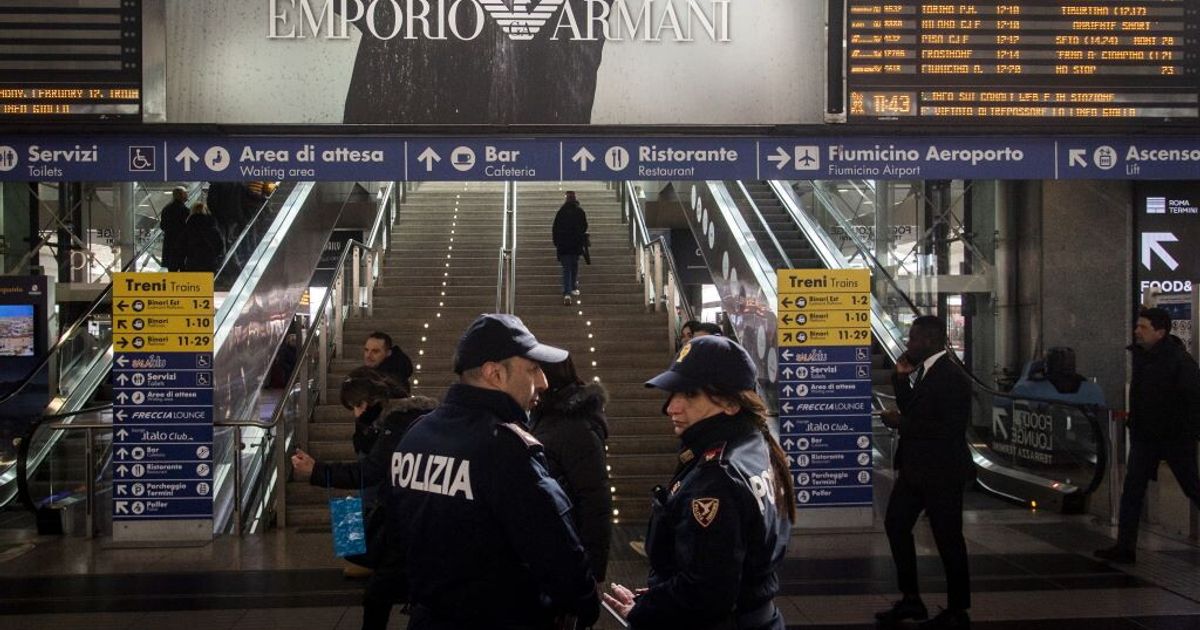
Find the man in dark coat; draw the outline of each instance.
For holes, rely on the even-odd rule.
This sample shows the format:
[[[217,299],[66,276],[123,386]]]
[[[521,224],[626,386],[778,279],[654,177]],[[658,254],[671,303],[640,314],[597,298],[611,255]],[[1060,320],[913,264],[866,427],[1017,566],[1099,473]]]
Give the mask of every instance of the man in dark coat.
[[[172,202],[163,208],[160,217],[160,228],[163,233],[162,256],[162,265],[169,271],[183,271],[186,257],[185,227],[189,214],[189,210],[186,203],[188,198],[187,189],[183,187],[175,187],[172,192]]]
[[[221,232],[226,247],[233,247],[245,226],[246,220],[243,209],[243,185],[236,182],[211,182],[209,186],[207,196],[207,205]],[[240,266],[242,261],[235,256],[235,262]]]
[[[541,344],[516,316],[502,314],[486,314],[470,325],[457,346],[453,367],[461,380],[450,387],[441,405],[414,425],[405,435],[392,455],[385,566],[402,566],[407,573],[412,607],[410,629],[493,629],[552,630],[573,617],[579,627],[589,627],[599,616],[599,598],[587,558],[571,519],[569,499],[547,471],[541,443],[525,430],[526,414],[547,383],[538,362],[557,363],[568,357],[566,351]]]
[[[217,223],[205,205],[198,201],[193,207],[185,226],[185,252],[184,271],[199,271],[218,272],[225,249],[225,243]]]
[[[1148,482],[1156,478],[1159,462],[1166,461],[1185,495],[1200,508],[1200,476],[1197,465],[1197,438],[1200,427],[1200,371],[1194,358],[1188,354],[1179,338],[1170,334],[1171,316],[1161,307],[1140,311],[1133,333],[1136,342],[1128,348],[1132,355],[1132,377],[1130,389],[1130,448],[1120,506],[1117,545],[1094,552],[1097,557],[1114,562],[1135,563],[1139,523]]]
[[[971,404],[971,386],[966,376],[947,356],[945,323],[932,315],[916,318],[910,329],[906,352],[896,364],[892,379],[899,411],[890,410],[882,415],[885,425],[899,430],[899,446],[893,463],[898,472],[889,500],[884,523],[897,572],[902,599],[875,617],[882,626],[895,626],[906,619],[927,619],[927,610],[919,595],[915,545],[912,531],[922,511],[926,511],[947,578],[948,605],[937,617],[919,625],[923,628],[969,628],[970,595],[969,574],[965,540],[962,533],[963,496],[966,485],[974,479],[974,468],[966,440]]]
[[[363,354],[364,367],[375,369],[394,381],[406,391],[410,391],[410,380],[414,371],[414,366],[411,360],[402,350],[399,346],[394,344],[390,335],[376,330],[370,334],[364,343]]]
[[[552,228],[552,236],[558,259],[562,267],[563,302],[568,305],[572,303],[571,298],[580,294],[578,287],[578,261],[583,252],[587,240],[588,222],[585,214],[577,199],[574,191],[567,191],[565,201],[556,214]]]

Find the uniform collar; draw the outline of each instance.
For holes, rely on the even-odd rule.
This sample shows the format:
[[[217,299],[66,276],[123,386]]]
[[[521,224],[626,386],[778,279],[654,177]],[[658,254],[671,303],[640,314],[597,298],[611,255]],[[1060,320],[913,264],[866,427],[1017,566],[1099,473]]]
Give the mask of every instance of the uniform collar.
[[[444,399],[445,404],[450,404],[480,410],[497,417],[502,422],[515,422],[524,425],[528,419],[526,412],[519,406],[513,398],[503,391],[480,388],[470,385],[460,383],[451,385]]]
[[[757,429],[749,415],[743,412],[733,416],[722,414],[715,415],[700,421],[687,429],[681,436],[682,443],[679,456],[680,464],[686,464],[703,455],[707,449],[742,436],[749,434]]]

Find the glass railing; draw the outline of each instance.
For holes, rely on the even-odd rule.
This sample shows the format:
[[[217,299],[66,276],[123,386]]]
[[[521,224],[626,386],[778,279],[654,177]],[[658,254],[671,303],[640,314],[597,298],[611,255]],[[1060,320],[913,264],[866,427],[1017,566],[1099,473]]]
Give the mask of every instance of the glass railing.
[[[109,467],[112,426],[111,408],[97,408],[87,413],[72,410],[91,400],[96,387],[107,380],[113,357],[110,343],[99,350],[98,366],[89,370],[89,383],[62,399],[57,418],[41,417],[22,438],[19,464],[23,503],[33,508],[80,502],[89,479],[93,485],[86,498],[88,503],[99,506],[89,514],[98,514],[99,531],[106,531],[108,523],[111,478],[105,474]],[[260,289],[256,282],[247,282],[246,274],[260,276],[286,233],[286,226],[279,226],[275,220],[285,207],[297,214],[304,201],[296,196],[307,197],[311,184],[300,190],[293,184],[282,184],[257,212],[240,236],[240,242],[255,245],[248,260],[236,259],[235,240],[215,275],[218,282],[231,285],[232,292],[218,292],[216,351],[220,352],[223,340],[230,337],[231,329],[247,318],[242,313],[253,299],[241,293]],[[219,501],[231,475],[234,440],[228,438],[229,430],[218,429],[214,444],[215,479]],[[218,388],[224,397],[256,405],[258,397],[230,391],[231,378],[218,379]],[[324,242],[323,238],[312,246],[317,257]],[[236,332],[231,336],[241,340],[245,332]],[[332,225],[336,217],[326,220]],[[228,407],[227,400],[220,405]]]
[[[944,318],[954,321],[953,302],[967,292],[986,292],[994,274],[988,256],[965,238],[953,247],[943,247],[936,253],[974,261],[974,265],[957,265],[952,275],[928,253],[909,240],[909,230],[888,230],[894,219],[877,217],[875,208],[888,205],[888,193],[875,182],[769,182],[779,201],[827,268],[867,268],[873,275],[872,325],[879,348],[887,358],[879,367],[885,367],[903,354],[908,325],[919,315],[943,309]],[[1005,392],[977,377],[963,361],[965,338],[951,336],[948,358],[972,379],[974,403],[968,438],[982,484],[993,492],[1023,502],[1078,511],[1104,478],[1107,448],[1101,425],[1107,421],[1107,410],[1069,395],[1045,395],[1045,381]],[[726,308],[736,314],[752,294],[774,295],[776,278],[768,263],[782,251],[770,225],[744,186],[710,182],[688,184],[695,213],[687,218],[701,245]],[[770,324],[756,315],[735,326],[749,350]],[[877,422],[875,444],[883,465],[890,465],[896,434]],[[890,383],[877,383],[876,407],[893,406]],[[766,361],[767,384],[773,389],[775,373]],[[900,207],[912,207],[913,201],[907,197]],[[774,301],[768,309],[774,318]]]
[[[628,227],[630,245],[634,248],[638,277],[643,287],[645,304],[656,311],[665,310],[668,314],[668,336],[673,349],[683,323],[697,318],[682,287],[679,272],[669,244],[662,236],[650,237],[645,218],[645,201],[643,191],[632,183],[627,181],[615,184],[621,204],[622,220]]]

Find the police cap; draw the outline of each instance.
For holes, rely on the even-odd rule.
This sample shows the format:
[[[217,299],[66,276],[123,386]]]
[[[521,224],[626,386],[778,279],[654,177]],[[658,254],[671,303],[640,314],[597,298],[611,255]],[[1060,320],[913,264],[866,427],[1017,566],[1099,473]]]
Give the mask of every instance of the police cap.
[[[698,390],[707,385],[729,392],[754,390],[756,386],[756,370],[747,352],[737,343],[725,337],[709,335],[695,338],[685,344],[668,370],[647,381],[644,385],[672,392],[689,392]]]
[[[454,359],[454,372],[460,374],[489,362],[497,362],[516,356],[521,356],[534,361],[556,363],[566,360],[568,351],[540,343],[517,316],[505,314],[484,314],[474,321],[467,329],[458,343]]]

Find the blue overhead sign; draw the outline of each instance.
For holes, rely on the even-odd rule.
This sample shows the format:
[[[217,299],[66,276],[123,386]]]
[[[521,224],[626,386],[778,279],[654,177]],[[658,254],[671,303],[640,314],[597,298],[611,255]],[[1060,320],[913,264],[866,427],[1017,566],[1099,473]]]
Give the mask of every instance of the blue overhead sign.
[[[234,181],[257,180],[351,181],[363,180],[450,181],[563,181],[755,179],[1191,179],[1200,168],[1200,137],[988,137],[964,136],[880,137],[790,137],[614,138],[330,137],[265,136],[160,138],[144,137],[50,137],[0,137],[0,181]]]
[[[640,140],[602,139],[565,140],[562,144],[563,180],[685,180],[748,179],[742,176],[731,177],[729,173],[750,173],[756,170],[757,144],[751,139],[737,138],[690,139],[684,138],[649,138]]]
[[[461,139],[435,139],[407,142],[405,178],[414,181],[483,181],[494,180],[543,181],[560,179],[559,142],[548,140],[496,139]]]

